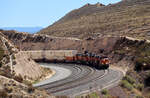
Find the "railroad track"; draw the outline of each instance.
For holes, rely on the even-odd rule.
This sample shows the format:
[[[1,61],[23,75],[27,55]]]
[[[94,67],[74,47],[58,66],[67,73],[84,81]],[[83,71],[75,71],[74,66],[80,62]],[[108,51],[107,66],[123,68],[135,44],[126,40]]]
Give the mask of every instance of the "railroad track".
[[[93,78],[93,75],[91,74],[91,75],[87,75],[86,77],[83,77],[78,80],[76,80],[72,82],[66,83],[66,85],[62,85],[62,87],[58,86],[58,88],[57,87],[54,87],[54,89],[50,88],[47,89],[49,93],[50,92],[50,93],[57,93],[57,92],[60,92],[71,88],[74,88],[74,87],[80,86],[85,84],[89,82],[91,82],[104,77],[105,74],[101,76],[95,77]],[[91,76],[92,78],[90,78]],[[54,90],[54,89],[56,89]]]
[[[68,89],[73,88],[77,86],[81,85],[83,84],[82,80],[83,82],[86,78],[87,79],[94,74],[95,70],[94,72],[90,67],[87,71],[88,72],[83,74],[81,73],[82,74],[79,78],[79,74],[77,78],[72,81],[67,82],[60,85],[55,86],[51,88],[47,88],[46,90],[48,90],[48,92],[53,93],[54,93]],[[90,72],[90,70],[91,70],[91,71]],[[74,78],[75,78],[75,77],[74,76]]]
[[[86,90],[89,89],[91,88],[89,87],[95,83],[99,86],[103,84],[107,84],[112,80],[116,78],[114,77],[119,77],[119,78],[121,77],[117,76],[118,74],[118,72],[116,71],[110,70],[110,72],[107,71],[94,69],[90,67],[81,65],[65,64],[67,65],[63,64],[56,64],[56,66],[58,66],[66,68],[71,70],[72,72],[72,74],[68,77],[64,79],[60,80],[50,83],[38,86],[39,88],[43,88],[43,89],[47,90],[48,93],[58,96],[56,95],[71,95],[73,94],[77,95],[77,93],[81,93],[81,92]]]
[[[72,66],[73,65],[69,66],[62,66],[67,68],[70,67],[72,68],[72,75],[66,78],[61,80],[61,82],[59,81],[57,81],[43,85],[37,86],[45,89],[50,89],[62,86],[62,85],[66,85],[67,84],[68,86],[68,83],[72,83],[83,78],[85,76],[93,73],[94,72],[92,68],[89,67],[83,68],[83,66],[76,65]]]

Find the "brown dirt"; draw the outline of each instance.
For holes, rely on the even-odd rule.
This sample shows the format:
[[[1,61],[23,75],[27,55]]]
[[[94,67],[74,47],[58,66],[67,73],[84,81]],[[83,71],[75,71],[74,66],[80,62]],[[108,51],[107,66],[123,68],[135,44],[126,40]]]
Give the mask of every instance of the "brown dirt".
[[[127,94],[125,93],[123,89],[119,86],[117,86],[111,89],[109,89],[109,94],[113,96],[115,96],[119,98],[128,98]]]

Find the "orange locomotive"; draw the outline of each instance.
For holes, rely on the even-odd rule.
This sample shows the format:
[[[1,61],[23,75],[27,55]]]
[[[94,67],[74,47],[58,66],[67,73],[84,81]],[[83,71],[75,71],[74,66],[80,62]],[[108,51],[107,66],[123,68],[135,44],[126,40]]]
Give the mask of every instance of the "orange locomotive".
[[[104,56],[100,56],[90,53],[85,52],[84,54],[77,54],[71,57],[66,57],[65,61],[67,62],[74,63],[82,64],[87,65],[94,67],[98,69],[108,69],[109,67],[110,62],[108,58],[109,57]]]

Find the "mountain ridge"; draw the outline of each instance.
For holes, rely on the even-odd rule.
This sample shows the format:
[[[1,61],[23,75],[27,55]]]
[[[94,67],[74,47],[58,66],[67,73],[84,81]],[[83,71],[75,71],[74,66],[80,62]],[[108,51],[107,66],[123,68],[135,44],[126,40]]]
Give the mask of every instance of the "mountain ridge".
[[[59,20],[53,24],[43,29],[39,32],[37,33],[61,37],[73,37],[84,38],[90,36],[95,36],[93,37],[104,35],[115,35],[119,36],[123,35],[128,36],[140,38],[145,38],[150,39],[150,38],[147,33],[148,33],[150,24],[150,0],[124,0],[120,2],[115,4],[110,4],[106,6],[103,6],[97,7],[95,3],[95,5],[91,5],[89,4],[78,9],[74,10],[67,14]]]

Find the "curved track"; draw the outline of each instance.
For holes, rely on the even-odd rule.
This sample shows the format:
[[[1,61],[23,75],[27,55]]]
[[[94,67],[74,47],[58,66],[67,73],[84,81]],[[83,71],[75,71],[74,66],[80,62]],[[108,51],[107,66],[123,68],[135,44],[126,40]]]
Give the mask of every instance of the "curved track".
[[[79,95],[83,93],[89,92],[91,90],[99,90],[104,88],[108,88],[113,86],[118,83],[121,78],[122,78],[123,74],[121,71],[116,70],[112,69],[104,71],[105,70],[98,70],[87,66],[71,64],[48,64],[46,65],[53,66],[62,67],[71,70],[72,74],[67,77],[63,79],[59,80],[44,84],[36,86],[45,89],[49,92],[48,93],[58,96],[63,95],[72,96]],[[61,74],[63,74],[62,72]]]

